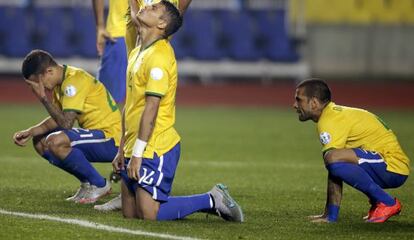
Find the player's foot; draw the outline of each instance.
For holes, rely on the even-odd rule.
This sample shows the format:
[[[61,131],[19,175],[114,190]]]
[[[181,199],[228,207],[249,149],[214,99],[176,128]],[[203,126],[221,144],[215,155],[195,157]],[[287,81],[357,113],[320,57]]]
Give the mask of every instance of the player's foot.
[[[120,195],[103,204],[99,205],[95,205],[94,208],[95,209],[99,211],[105,211],[103,212],[109,211],[113,211],[122,209],[122,201],[121,194],[118,194]]]
[[[368,220],[371,216],[376,208],[376,203],[369,201],[369,202],[371,206],[368,212],[368,215],[364,216],[363,219],[364,220]]]
[[[395,204],[391,206],[388,206],[381,202],[377,203],[376,207],[369,219],[368,218],[367,222],[376,223],[382,223],[386,221],[391,217],[400,213],[402,208],[401,204],[398,199],[395,198]]]
[[[223,184],[216,184],[209,193],[212,197],[215,205],[214,208],[219,216],[228,221],[240,222],[244,222],[244,218],[243,213],[241,208],[236,202],[230,195],[228,191],[228,187]]]
[[[100,198],[110,194],[111,192],[111,186],[108,180],[106,182],[105,186],[101,187],[98,187],[94,185],[90,185],[86,192],[81,199],[79,199],[78,203],[84,204],[93,203],[97,201]]]
[[[85,183],[81,183],[80,187],[74,195],[70,197],[66,198],[66,201],[72,201],[76,202],[80,200],[87,191],[89,188],[90,184],[87,182],[83,182]]]

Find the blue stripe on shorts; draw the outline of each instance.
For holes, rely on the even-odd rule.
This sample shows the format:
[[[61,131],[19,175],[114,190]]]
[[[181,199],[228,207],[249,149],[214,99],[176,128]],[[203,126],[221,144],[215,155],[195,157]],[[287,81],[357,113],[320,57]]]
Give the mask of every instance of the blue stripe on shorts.
[[[402,185],[406,180],[408,176],[395,173],[386,170],[387,165],[381,155],[376,152],[372,151],[368,151],[360,148],[354,148],[353,150],[356,154],[359,159],[359,164],[381,188],[396,188]]]

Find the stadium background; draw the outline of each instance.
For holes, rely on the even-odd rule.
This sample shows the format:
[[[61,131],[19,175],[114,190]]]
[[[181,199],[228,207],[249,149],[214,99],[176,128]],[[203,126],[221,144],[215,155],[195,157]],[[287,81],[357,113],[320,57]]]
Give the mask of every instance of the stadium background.
[[[379,237],[410,239],[414,238],[414,200],[411,195],[414,184],[409,180],[402,189],[393,191],[403,202],[405,209],[399,219],[383,226],[368,226],[360,223],[360,216],[369,207],[363,195],[346,187],[340,225],[327,227],[310,225],[304,216],[319,212],[324,201],[326,172],[321,162],[318,143],[312,123],[300,124],[292,108],[296,82],[308,77],[318,77],[326,79],[332,88],[335,103],[367,108],[383,117],[395,131],[409,157],[414,160],[414,96],[414,0],[194,0],[186,14],[184,26],[172,39],[179,62],[179,87],[177,97],[177,127],[183,138],[183,155],[175,183],[174,194],[185,194],[208,190],[214,182],[223,181],[229,185],[232,193],[245,209],[247,222],[243,226],[223,225],[221,221],[205,220],[203,216],[190,217],[190,221],[167,223],[157,226],[141,222],[137,225],[123,220],[118,213],[99,215],[88,206],[72,206],[62,200],[76,188],[78,183],[65,174],[51,167],[29,148],[20,149],[11,144],[11,134],[42,119],[46,114],[19,74],[22,58],[33,48],[45,49],[57,57],[59,62],[84,68],[95,75],[99,60],[96,53],[94,20],[90,0],[0,0],[0,131],[2,135],[0,161],[0,209],[56,215],[167,233],[214,239],[274,238],[285,239],[327,238],[333,233],[337,239],[349,239],[351,231],[354,238],[375,239]],[[74,232],[81,240],[96,237],[117,239],[118,235],[106,235],[63,225],[51,230],[39,223],[0,215],[0,239],[20,238],[43,239],[72,239]],[[99,170],[109,172],[110,166],[98,164]],[[52,186],[46,179],[54,179]]]

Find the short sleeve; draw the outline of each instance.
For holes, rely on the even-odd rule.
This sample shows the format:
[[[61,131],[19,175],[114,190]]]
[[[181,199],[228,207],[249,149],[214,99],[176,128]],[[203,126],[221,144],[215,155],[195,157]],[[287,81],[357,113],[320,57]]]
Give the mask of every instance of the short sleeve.
[[[74,111],[79,113],[83,112],[84,108],[85,101],[87,96],[88,90],[87,80],[85,79],[74,79],[75,77],[76,76],[65,79],[64,83],[62,85],[61,89],[63,93],[60,101],[62,106],[62,110],[65,111]]]
[[[168,59],[165,55],[163,58],[161,54],[157,54],[152,56],[147,63],[144,75],[146,79],[146,86],[145,93],[146,95],[162,97],[166,94],[169,86],[169,73],[168,69],[171,67],[168,63]]]
[[[340,149],[345,147],[348,138],[349,130],[349,126],[348,124],[339,122],[334,119],[330,119],[329,121],[321,121],[318,125],[318,132],[320,141],[323,147],[322,146],[322,151],[325,152],[328,150],[333,149]]]

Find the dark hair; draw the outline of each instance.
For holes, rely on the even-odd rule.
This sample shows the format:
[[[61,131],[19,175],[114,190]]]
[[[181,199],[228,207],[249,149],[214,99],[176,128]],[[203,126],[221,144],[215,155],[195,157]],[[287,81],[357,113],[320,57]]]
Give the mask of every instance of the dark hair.
[[[28,79],[31,75],[36,74],[44,73],[47,67],[52,66],[56,66],[57,64],[56,62],[51,55],[47,52],[42,50],[36,49],[37,50],[32,50],[23,60],[21,72],[25,79]]]
[[[331,92],[327,84],[324,80],[316,78],[310,78],[312,79],[307,79],[299,83],[296,88],[300,88],[303,87],[304,89],[304,94],[309,98],[315,97],[320,101],[323,103],[327,103],[327,102],[331,101]]]
[[[171,2],[164,0],[162,0],[160,3],[164,5],[166,10],[166,14],[169,19],[168,20],[168,24],[165,30],[165,34],[164,37],[167,38],[171,35],[178,31],[178,29],[182,26],[183,20],[183,19],[178,9]]]

